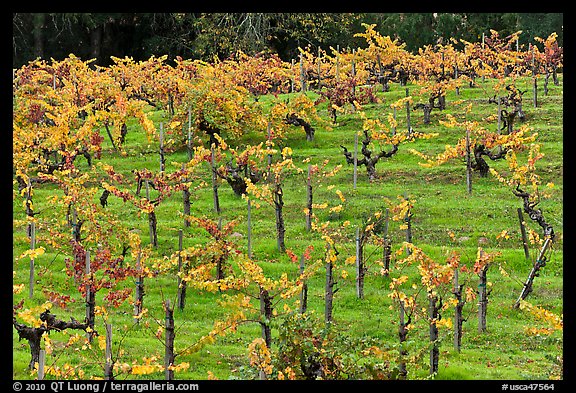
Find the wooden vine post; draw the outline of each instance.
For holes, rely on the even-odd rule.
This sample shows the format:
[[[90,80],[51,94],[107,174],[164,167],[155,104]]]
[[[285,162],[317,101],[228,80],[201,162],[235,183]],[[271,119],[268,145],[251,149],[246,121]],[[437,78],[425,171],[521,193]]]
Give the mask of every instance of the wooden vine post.
[[[482,33],[482,45],[481,43],[482,52],[484,51],[485,47],[485,33]],[[482,81],[484,84],[485,80],[485,75],[482,75]]]
[[[164,172],[165,168],[165,160],[166,162],[164,151],[164,140],[163,127],[163,123],[160,123],[159,138],[159,142],[160,142],[159,146],[160,164],[160,172]]]
[[[408,100],[406,102],[407,123],[407,127],[408,135],[411,135],[412,129],[411,125],[410,110],[410,104]],[[405,96],[408,97],[409,97],[409,88],[406,88],[405,91]]]
[[[165,304],[165,355],[164,359],[165,373],[165,380],[174,380],[174,373],[173,369],[175,358],[174,350],[175,330],[173,308],[170,308],[170,301],[166,299]]]
[[[327,242],[326,257],[326,262],[325,266],[326,270],[325,291],[325,322],[328,326],[332,321],[333,301],[334,294],[336,291],[334,288],[335,283],[333,273],[333,264],[331,258],[332,253],[331,250],[331,245]],[[334,254],[336,251],[334,249]]]
[[[351,63],[352,78],[355,79],[356,75],[356,60],[355,62],[356,52],[354,48],[352,51],[352,65]],[[355,96],[356,89],[355,91],[355,82],[352,86],[352,92]]]
[[[284,204],[283,197],[283,193],[282,186],[279,179],[275,179],[275,188],[273,192],[273,201],[275,209],[276,222],[277,236],[277,244],[278,250],[282,253],[286,252],[285,239],[285,229],[283,215],[282,211]]]
[[[259,285],[260,314],[261,337],[264,341],[267,348],[270,349],[272,342],[271,326],[270,324],[273,317],[273,307],[272,302],[273,298],[265,288]],[[258,380],[266,380],[267,378],[266,374],[262,368],[260,368],[259,373]]]
[[[149,226],[149,230],[150,242],[155,250],[158,246],[157,229],[157,221],[154,209],[148,213]],[[145,182],[146,186],[146,197],[149,202],[150,200],[149,182],[146,178]]]
[[[191,107],[189,107],[188,110],[188,122],[187,143],[187,147],[188,160],[189,162],[192,158],[193,153],[192,144],[192,138],[191,111]]]
[[[440,319],[440,315],[439,311],[442,306],[442,302],[440,298],[436,295],[429,291],[428,295],[429,303],[428,312],[429,322],[429,338],[432,345],[430,352],[430,369],[429,374],[432,375],[438,373],[439,354],[438,331],[437,323]]]
[[[247,243],[248,257],[250,259],[252,259],[252,240],[251,219],[251,201],[249,197],[247,197],[247,239],[248,245]]]
[[[311,177],[312,175],[311,164],[308,164],[307,186],[306,187],[307,192],[306,215],[306,227],[307,231],[311,231],[312,227],[312,218],[313,198],[313,194]]]
[[[318,46],[317,65],[318,81],[317,90],[320,91],[321,89],[321,83],[322,79],[321,74],[321,48],[322,47]]]
[[[532,47],[532,68],[533,88],[533,104],[534,108],[537,108],[537,77],[535,67],[535,54],[534,47]]]
[[[185,306],[185,302],[187,285],[186,281],[181,279],[181,275],[183,274],[182,270],[183,260],[182,262],[183,239],[183,231],[179,229],[178,242],[178,277],[177,304],[179,309],[183,310]]]
[[[106,327],[105,350],[105,356],[104,379],[107,380],[114,380],[113,373],[113,366],[114,364],[112,358],[112,331],[111,324],[107,323],[105,329]]]
[[[357,184],[357,178],[358,158],[358,132],[355,132],[354,143],[354,148],[353,169],[353,189],[356,190]]]
[[[490,264],[488,264],[479,271],[478,276],[479,276],[478,293],[479,298],[478,305],[478,332],[483,333],[487,331],[487,325],[486,321],[487,313],[488,298],[487,281],[487,271]]]
[[[306,312],[307,308],[308,287],[306,282],[305,280],[302,284],[302,288],[300,298],[299,310],[300,314],[304,314]],[[303,253],[300,259],[299,272],[300,276],[304,273],[305,263],[304,265],[305,260],[304,255]]]
[[[272,162],[272,155],[270,152],[267,156],[268,173],[267,178],[269,181],[271,178],[270,173]],[[271,126],[272,126],[270,121],[268,121],[267,126],[267,138],[268,144],[272,145]]]
[[[273,315],[272,298],[267,290],[261,286],[259,286],[260,313],[261,337],[265,341],[267,348],[271,348],[272,339],[270,322],[272,319]]]
[[[501,126],[502,116],[501,105],[502,97],[498,97],[497,103],[498,105],[498,114],[497,133],[500,134],[501,134]]]
[[[391,242],[390,238],[388,234],[389,226],[389,210],[387,207],[386,212],[383,234],[383,260],[384,276],[389,276],[390,265],[391,255]]]
[[[218,192],[217,175],[217,170],[215,160],[215,147],[213,143],[211,146],[211,161],[210,166],[211,164],[212,178],[213,201],[214,207],[214,211],[219,215],[221,211],[220,208]]]
[[[463,292],[462,292],[464,285],[459,283],[459,272],[458,268],[455,268],[453,278],[453,288],[452,292],[457,301],[455,306],[454,321],[453,325],[454,333],[454,347],[459,353],[461,349],[462,330],[463,324],[463,308],[465,304],[465,298],[463,301]]]
[[[295,85],[294,70],[294,66],[295,62],[294,59],[291,59],[291,70],[292,74],[291,81],[291,93],[294,93],[295,89]]]
[[[33,257],[30,258],[29,279],[29,298],[32,299],[34,290],[35,262]],[[35,223],[33,220],[30,224],[30,247],[32,251],[35,249],[36,236],[35,232]]]
[[[68,211],[67,218],[70,225],[72,229],[72,239],[77,243],[81,243],[81,229],[83,224],[83,220],[78,219],[76,207],[72,202],[68,206]],[[80,257],[78,255],[74,255],[75,260]],[[71,214],[71,219],[70,217]]]
[[[408,243],[412,243],[412,229],[411,218],[413,214],[412,214],[410,209],[407,209],[404,219],[404,220],[406,227],[406,242]],[[411,247],[406,247],[406,254],[407,256],[411,255],[412,251]],[[404,199],[407,200],[408,198],[407,193],[404,193]]]
[[[458,70],[458,66],[457,61],[455,61],[454,66],[454,78],[456,81],[459,77]],[[456,95],[460,95],[460,90],[458,84],[455,89],[455,91]]]
[[[362,299],[364,298],[364,280],[365,270],[363,258],[363,250],[362,239],[360,235],[360,230],[359,226],[356,230],[356,236],[355,240],[356,246],[356,292],[357,298]]]
[[[19,190],[23,190],[25,188],[26,191],[24,192],[25,202],[26,215],[31,219],[38,213],[34,213],[33,209],[32,192],[32,183],[29,177],[25,185],[23,180],[19,176],[17,179],[19,183]],[[30,239],[32,236],[32,226],[35,221],[32,220],[27,223],[27,235]]]
[[[183,212],[185,217],[184,220],[184,226],[189,228],[191,224],[187,217],[190,216],[191,208],[191,204],[190,200],[191,194],[189,188],[190,187],[184,187],[182,191],[183,195]],[[182,164],[182,170],[186,169],[185,168],[185,164]],[[181,181],[186,182],[189,180],[185,178]]]
[[[340,49],[339,44],[337,45],[336,54],[336,73],[335,71],[336,79],[336,83],[339,83],[340,81],[340,66],[339,61],[340,53],[339,55]]]
[[[90,343],[92,342],[94,334],[95,316],[95,292],[92,287],[93,285],[93,279],[91,271],[90,250],[85,250],[85,263],[86,285],[85,306],[86,304],[86,324],[91,330],[87,332],[87,337]]]
[[[140,319],[140,315],[143,309],[144,287],[144,275],[139,275],[135,284],[135,290],[134,313],[134,322],[139,324]],[[136,267],[137,271],[142,271],[141,260],[141,253],[142,252],[138,251],[136,262]]]
[[[468,194],[472,194],[472,169],[471,158],[470,135],[470,131],[468,128],[466,131],[466,176],[467,190]]]
[[[300,79],[301,91],[302,93],[306,92],[306,80],[304,68],[303,57],[302,53],[301,52],[299,56],[300,58]]]
[[[46,354],[46,353],[45,349],[39,351],[38,371],[38,380],[43,380],[45,375]]]
[[[407,340],[408,328],[409,323],[410,325],[411,319],[409,315],[408,320],[406,320],[404,304],[403,300],[399,300],[399,327],[398,334],[399,336],[400,348],[399,379],[403,380],[407,379],[406,358],[408,354],[407,350],[404,346]]]
[[[519,222],[522,238],[523,247],[526,259],[528,260],[530,259],[530,255],[529,251],[528,242],[525,226],[522,210],[522,208],[517,208],[518,218],[519,218]]]

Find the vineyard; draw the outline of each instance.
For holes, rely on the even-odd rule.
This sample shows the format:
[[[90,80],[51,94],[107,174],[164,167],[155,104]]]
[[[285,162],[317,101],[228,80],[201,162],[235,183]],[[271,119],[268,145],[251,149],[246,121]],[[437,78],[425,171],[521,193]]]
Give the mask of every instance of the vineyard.
[[[13,72],[13,379],[183,379],[202,380],[309,379],[460,380],[478,379],[563,380],[563,95],[562,52],[553,35],[519,48],[516,34],[502,38],[493,30],[478,42],[453,41],[408,52],[400,42],[378,34],[373,25],[365,25],[364,48],[301,48],[299,58],[287,63],[272,55],[248,56],[241,52],[229,60],[212,62],[154,57],[142,62],[113,57],[114,65],[104,68],[72,55],[60,61],[37,60]]]

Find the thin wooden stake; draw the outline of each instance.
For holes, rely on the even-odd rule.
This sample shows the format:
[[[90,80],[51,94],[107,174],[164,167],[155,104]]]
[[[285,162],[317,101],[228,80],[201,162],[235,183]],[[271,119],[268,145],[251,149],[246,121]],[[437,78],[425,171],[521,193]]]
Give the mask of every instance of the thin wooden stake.
[[[191,131],[192,127],[191,122],[191,107],[189,107],[188,110],[188,127],[187,140],[187,144],[188,160],[190,161],[192,158],[192,142]]]
[[[90,343],[92,341],[93,337],[94,319],[95,293],[93,292],[91,287],[93,283],[91,272],[90,250],[86,250],[85,255],[85,274],[89,277],[88,284],[86,287],[86,322],[93,331],[87,332],[87,337]]]
[[[325,293],[325,323],[328,324],[332,322],[332,318],[333,300],[334,292],[333,285],[334,287],[333,272],[333,266],[330,260],[330,245],[328,242],[326,253],[328,260],[325,265],[326,270]]]
[[[271,123],[272,122],[268,121],[267,126],[267,139],[269,144],[271,144]],[[267,156],[267,160],[269,172],[272,164],[272,154],[268,154]],[[268,179],[270,179],[270,176],[268,176]],[[270,174],[270,173],[271,172],[267,173]]]
[[[538,108],[538,81],[537,83],[538,78],[536,78],[536,71],[535,58],[534,47],[532,47],[532,77],[534,80],[534,85],[532,89],[534,94],[533,93],[533,98],[534,108]]]
[[[178,248],[179,252],[178,257],[178,277],[177,284],[178,282],[177,298],[178,308],[183,311],[185,304],[186,288],[187,284],[186,281],[181,278],[183,262],[182,260],[183,240],[183,232],[180,228],[178,236]]]
[[[412,215],[410,209],[408,209],[404,218],[404,219],[406,226],[406,242],[408,243],[412,243],[411,219]],[[412,254],[411,248],[407,246],[406,249],[406,255],[408,256]],[[408,196],[406,192],[404,194],[404,199],[408,201]]]
[[[485,43],[485,33],[483,33],[482,36],[482,48],[484,51]],[[482,82],[486,81],[485,80],[485,75],[482,75]]]
[[[292,76],[291,81],[291,93],[294,93],[295,89],[295,83],[294,76]],[[291,65],[292,75],[294,75],[294,66],[295,62],[294,59],[291,59]]]
[[[175,330],[173,313],[173,309],[170,308],[170,301],[166,299],[165,306],[165,356],[164,360],[165,370],[165,380],[174,380],[174,370],[169,368],[174,365],[174,361],[175,357],[174,352],[174,346]]]
[[[356,245],[356,260],[355,264],[356,268],[356,292],[357,298],[362,299],[364,298],[363,287],[364,266],[363,263],[362,249],[360,235],[360,229],[361,228],[357,227],[356,232],[356,237],[355,241]]]
[[[478,306],[478,332],[483,334],[487,330],[486,326],[487,306],[488,302],[487,281],[487,270],[489,265],[487,265],[478,273],[480,280],[478,287],[478,299],[479,297]]]
[[[340,49],[338,44],[337,46],[336,61],[336,83],[339,83],[340,81],[340,76],[339,57],[339,53]]]
[[[393,115],[394,123],[395,125],[396,123],[397,110],[395,106],[393,109]],[[396,135],[396,126],[394,125],[392,128],[392,136]]]
[[[301,314],[305,313],[307,308],[307,290],[308,292],[307,283],[303,281],[302,288],[300,298],[300,305],[299,309],[300,313]],[[304,272],[305,265],[304,264],[304,254],[302,254],[300,260],[299,273],[301,276]]]
[[[523,247],[526,259],[529,260],[530,258],[529,248],[528,245],[528,241],[523,217],[522,208],[517,209],[522,238],[523,246]]]
[[[311,231],[312,227],[311,225],[312,223],[312,212],[313,196],[311,178],[311,164],[308,164],[308,168],[307,185],[306,189],[307,191],[307,204],[306,223],[306,227],[307,231]]]
[[[165,168],[164,144],[163,125],[163,123],[160,123],[159,138],[160,145],[159,149],[160,159],[160,172],[164,172]]]
[[[46,351],[42,349],[39,352],[38,372],[38,380],[43,380],[45,375],[45,367]]]
[[[471,162],[470,141],[470,131],[468,128],[466,131],[466,178],[468,195],[472,193],[472,173]]]
[[[144,276],[138,276],[136,283],[135,297],[134,308],[134,322],[139,324],[140,319],[139,317],[142,311],[143,307],[144,285]],[[141,252],[139,249],[136,259],[136,269],[141,272]]]
[[[358,156],[358,132],[355,132],[354,147],[354,159],[353,180],[353,189],[356,190],[357,184],[357,176]]]
[[[412,131],[410,115],[410,105],[408,101],[406,101],[407,119],[407,126],[408,134],[410,135]],[[409,97],[409,89],[407,88],[406,87],[405,92],[406,97]]]
[[[465,302],[462,299],[462,289],[459,283],[458,267],[454,269],[453,288],[452,294],[453,293],[457,301],[455,308],[454,323],[454,347],[459,353],[461,349],[462,329],[463,318],[462,315],[462,310]]]
[[[322,81],[321,74],[321,49],[319,45],[318,49],[317,62],[318,81],[318,85],[317,89],[320,90],[321,88],[321,79]]]
[[[252,236],[251,223],[251,201],[249,197],[245,199],[247,199],[247,228],[248,254],[248,258],[252,260],[252,244],[251,240]]]
[[[389,208],[386,209],[385,224],[383,234],[383,254],[384,272],[384,276],[389,276],[390,263],[391,257],[391,247],[390,240],[388,235],[389,225]]]
[[[149,222],[149,229],[150,243],[152,244],[153,248],[157,248],[158,245],[156,229],[156,216],[154,210],[153,210],[148,214]],[[146,186],[146,197],[149,202],[150,200],[149,182],[146,178],[145,182]]]
[[[109,380],[113,380],[113,372],[112,349],[112,331],[111,324],[107,322],[106,327],[105,352],[105,362],[104,379]]]
[[[407,376],[406,361],[403,359],[408,355],[408,351],[402,347],[407,338],[408,329],[407,328],[408,324],[405,320],[405,314],[404,301],[400,299],[399,316],[399,339],[401,348],[400,351],[401,358],[399,366],[399,379],[405,380]]]
[[[355,49],[353,49],[352,52],[353,55],[352,60],[352,65],[351,63],[352,69],[351,67],[352,75],[353,79],[356,75],[356,71],[355,54]]]
[[[212,144],[211,149],[211,160],[212,178],[213,200],[214,205],[214,209],[217,214],[220,214],[220,209],[218,193],[217,177],[216,170],[217,172],[215,161],[215,149],[214,144]]]
[[[459,77],[458,70],[458,66],[457,59],[455,60],[454,71],[454,78],[456,81]],[[456,95],[460,95],[460,90],[458,84],[455,89]]]
[[[501,108],[501,97],[498,97],[498,120],[497,133],[500,134],[501,134],[501,121],[502,117]]]
[[[533,78],[533,107],[536,108],[537,108],[537,78],[535,75]]]
[[[35,264],[34,258],[30,259],[29,282],[29,298],[32,299],[33,297],[34,288]],[[35,230],[35,223],[33,220],[30,224],[30,230],[31,238],[30,243],[31,241],[30,247],[32,251],[35,250],[35,243],[36,239]]]
[[[300,76],[301,92],[306,92],[306,81],[305,74],[304,70],[303,57],[302,53],[300,53]]]
[[[190,215],[191,207],[190,198],[191,194],[188,186],[182,189],[183,199],[183,212],[185,217],[184,220],[184,226],[186,227],[190,227],[191,225],[190,220],[189,222],[188,218]],[[185,164],[183,162],[182,166],[182,170],[186,169],[185,168]],[[183,179],[183,182],[185,183],[189,180],[187,179]]]
[[[429,338],[432,345],[430,352],[430,369],[429,374],[432,375],[436,374],[438,371],[439,351],[438,334],[438,328],[435,322],[440,318],[438,303],[438,296],[429,292],[428,296],[429,300],[429,307],[428,311],[429,323]]]

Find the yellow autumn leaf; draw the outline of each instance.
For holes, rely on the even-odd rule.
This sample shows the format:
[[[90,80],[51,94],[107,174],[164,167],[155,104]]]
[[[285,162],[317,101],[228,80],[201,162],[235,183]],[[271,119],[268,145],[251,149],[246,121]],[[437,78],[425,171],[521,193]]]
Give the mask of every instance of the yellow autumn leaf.
[[[106,348],[106,336],[102,335],[99,335],[97,338],[98,342],[98,346],[101,350],[105,350]]]
[[[33,260],[37,259],[37,257],[44,254],[46,250],[42,247],[40,247],[36,249],[30,249],[21,254],[18,259],[26,258],[27,257]]]

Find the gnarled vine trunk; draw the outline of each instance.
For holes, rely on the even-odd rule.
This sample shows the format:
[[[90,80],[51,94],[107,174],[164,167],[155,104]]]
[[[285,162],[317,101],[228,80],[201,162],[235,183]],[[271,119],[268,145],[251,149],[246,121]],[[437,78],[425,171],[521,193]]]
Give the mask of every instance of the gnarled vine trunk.
[[[368,147],[371,142],[371,138],[369,134],[368,130],[364,130],[364,139],[362,142],[362,147],[361,152],[364,157],[361,159],[357,159],[357,166],[365,165],[365,166],[370,182],[376,179],[376,165],[381,158],[389,158],[398,152],[398,145],[392,145],[391,150],[387,152],[383,150],[373,156],[373,152]],[[343,153],[348,164],[354,164],[354,157],[352,153],[348,151],[346,147],[339,145],[343,149]]]
[[[43,334],[52,330],[61,331],[67,329],[76,329],[86,331],[89,325],[86,323],[81,323],[71,317],[71,321],[67,322],[57,319],[55,315],[46,310],[40,314],[40,320],[46,323],[45,324],[35,328],[17,322],[15,316],[13,319],[13,326],[17,331],[20,339],[26,339],[29,343],[31,354],[31,360],[29,364],[29,369],[34,369],[35,363],[39,363],[41,345],[41,341]]]

